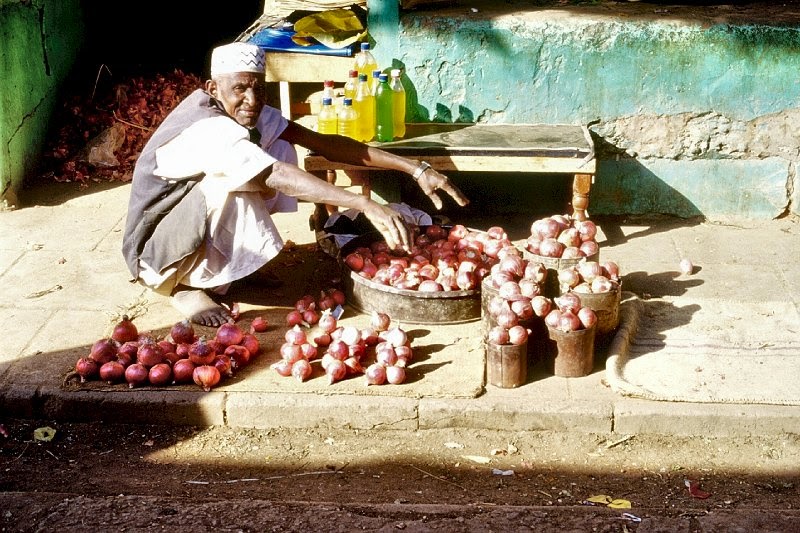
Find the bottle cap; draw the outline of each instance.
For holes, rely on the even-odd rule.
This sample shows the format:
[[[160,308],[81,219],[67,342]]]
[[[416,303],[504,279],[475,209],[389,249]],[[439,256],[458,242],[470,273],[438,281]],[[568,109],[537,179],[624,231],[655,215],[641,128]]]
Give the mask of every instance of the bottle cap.
[[[360,48],[362,51],[369,50],[370,46],[368,42],[363,42],[360,44]]]
[[[401,70],[399,69],[392,69],[391,72],[391,76],[394,77],[399,77],[401,74]]]
[[[353,78],[357,78],[358,76],[358,71],[354,69],[350,69],[352,70],[349,70],[349,77]]]
[[[332,100],[330,97],[326,97],[322,99],[322,104],[325,105],[330,105],[332,104]]]
[[[381,70],[379,69],[375,69],[374,71],[373,69],[372,76],[375,78],[379,77],[381,73]]]
[[[343,105],[348,106],[352,105],[352,98],[344,98],[343,101]]]
[[[333,87],[334,85],[334,81],[332,80],[325,80],[324,83],[324,87]]]
[[[368,79],[366,74],[359,74],[359,80],[362,81],[366,81]]]
[[[385,73],[381,73],[379,76],[379,80],[382,82],[388,81],[388,77]]]

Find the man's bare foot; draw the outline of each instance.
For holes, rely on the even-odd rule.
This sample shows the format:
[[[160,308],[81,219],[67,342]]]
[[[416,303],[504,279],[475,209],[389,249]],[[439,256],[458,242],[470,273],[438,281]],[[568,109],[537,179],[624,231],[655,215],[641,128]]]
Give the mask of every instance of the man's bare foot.
[[[204,290],[188,288],[176,289],[171,298],[172,305],[192,321],[200,325],[217,327],[227,322],[232,323],[235,321],[228,310],[213,300]]]

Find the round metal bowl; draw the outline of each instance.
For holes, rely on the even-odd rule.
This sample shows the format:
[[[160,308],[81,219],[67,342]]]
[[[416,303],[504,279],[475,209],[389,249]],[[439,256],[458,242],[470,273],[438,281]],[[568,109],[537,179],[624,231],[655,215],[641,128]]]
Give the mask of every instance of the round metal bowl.
[[[348,304],[359,312],[370,313],[374,311],[386,313],[394,320],[422,324],[453,324],[473,321],[481,318],[481,289],[452,291],[428,292],[400,289],[374,282],[357,274],[344,264],[343,258],[358,247],[367,246],[382,238],[378,232],[360,236],[350,241],[341,248],[339,256],[345,276],[345,292]]]

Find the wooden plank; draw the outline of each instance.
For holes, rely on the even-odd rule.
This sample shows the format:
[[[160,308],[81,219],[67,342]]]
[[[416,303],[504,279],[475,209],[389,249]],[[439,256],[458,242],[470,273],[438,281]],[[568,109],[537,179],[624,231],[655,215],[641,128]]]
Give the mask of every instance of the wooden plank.
[[[499,157],[494,155],[478,156],[465,156],[449,155],[447,156],[413,156],[408,159],[426,160],[434,169],[442,172],[453,171],[478,172],[516,172],[539,173],[561,173],[574,174],[579,173],[594,174],[596,170],[596,163],[593,158],[589,160],[579,159],[516,156],[503,156]],[[364,170],[370,168],[331,162],[322,156],[314,155],[308,155],[304,161],[305,170],[310,171],[335,169],[352,170]]]

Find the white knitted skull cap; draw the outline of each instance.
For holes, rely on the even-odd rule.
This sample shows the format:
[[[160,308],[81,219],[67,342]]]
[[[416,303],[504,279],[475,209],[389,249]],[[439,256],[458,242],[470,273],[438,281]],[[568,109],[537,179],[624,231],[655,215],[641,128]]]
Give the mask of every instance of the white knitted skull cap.
[[[265,51],[258,46],[253,44],[241,42],[235,42],[214,48],[212,52],[210,73],[212,78],[218,75],[240,72],[265,73]]]

